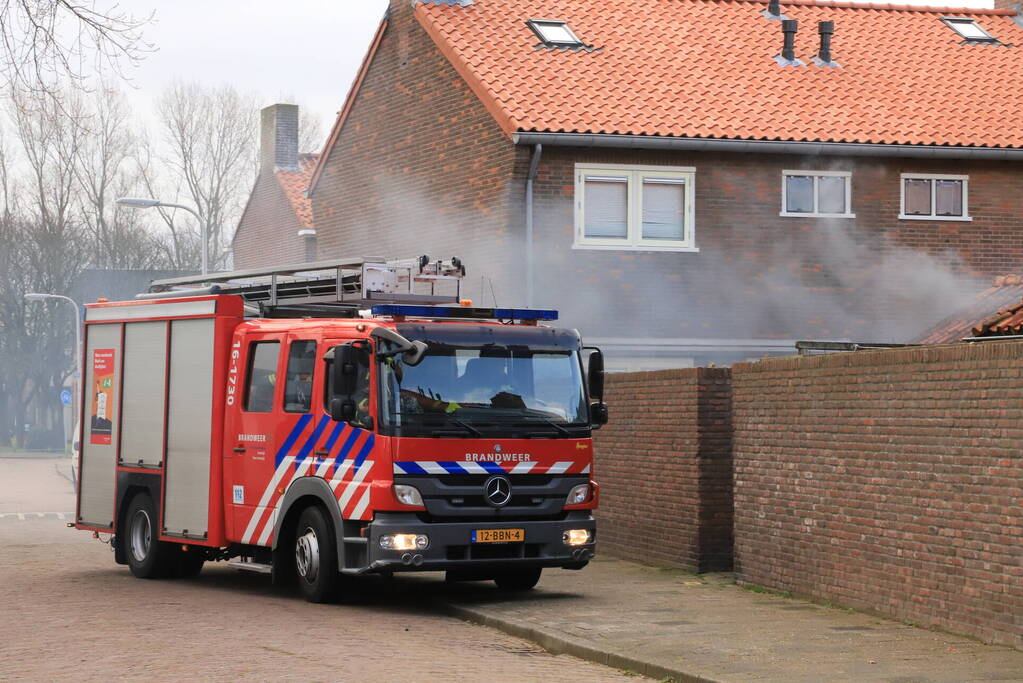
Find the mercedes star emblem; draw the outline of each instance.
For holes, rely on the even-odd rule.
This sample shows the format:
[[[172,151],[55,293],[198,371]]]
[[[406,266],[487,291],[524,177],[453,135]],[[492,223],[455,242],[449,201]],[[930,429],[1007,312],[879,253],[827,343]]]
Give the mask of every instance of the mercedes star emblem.
[[[501,507],[509,503],[511,499],[511,484],[506,476],[496,475],[489,478],[484,484],[483,488],[484,492],[484,496],[488,504],[496,508]]]

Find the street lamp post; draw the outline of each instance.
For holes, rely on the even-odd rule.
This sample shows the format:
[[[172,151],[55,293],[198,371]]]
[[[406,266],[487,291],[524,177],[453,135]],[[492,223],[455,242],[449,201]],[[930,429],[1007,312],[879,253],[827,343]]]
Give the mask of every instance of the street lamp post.
[[[72,298],[62,295],[46,293],[25,293],[25,299],[29,301],[35,301],[56,300],[68,302],[73,307],[75,340],[75,361],[76,375],[74,385],[74,401],[72,405],[74,416],[80,413],[78,408],[81,397],[81,384],[84,379],[82,368],[82,347],[81,332],[82,320],[79,305]]]
[[[163,202],[155,199],[145,198],[120,198],[116,200],[116,204],[132,208],[151,208],[156,207],[179,208],[189,212],[196,218],[200,226],[201,236],[201,274],[205,277],[208,273],[208,233],[206,224],[196,210],[186,205]]]

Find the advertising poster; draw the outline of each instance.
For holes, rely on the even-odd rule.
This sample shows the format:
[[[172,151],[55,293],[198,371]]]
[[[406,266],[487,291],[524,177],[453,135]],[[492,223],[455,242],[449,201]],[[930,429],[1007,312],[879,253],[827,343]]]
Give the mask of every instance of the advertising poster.
[[[115,405],[114,401],[115,349],[95,349],[93,355],[93,376],[90,444],[111,444]]]

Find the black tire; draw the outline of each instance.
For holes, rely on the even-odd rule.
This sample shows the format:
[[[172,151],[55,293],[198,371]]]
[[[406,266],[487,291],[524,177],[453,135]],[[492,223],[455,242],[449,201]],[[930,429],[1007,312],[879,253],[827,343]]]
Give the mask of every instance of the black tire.
[[[205,563],[205,555],[203,549],[193,546],[188,546],[188,550],[177,550],[174,557],[177,561],[176,576],[180,578],[193,578],[199,575]]]
[[[158,516],[151,497],[145,492],[136,494],[129,504],[122,526],[122,535],[125,545],[125,554],[130,570],[135,577],[147,579],[162,578],[175,575],[178,567],[177,560],[173,555],[174,549],[173,544],[159,541]]]
[[[524,568],[504,571],[495,576],[494,580],[499,589],[506,591],[522,591],[529,590],[535,587],[539,580],[543,569],[538,567],[536,568]]]
[[[330,525],[324,513],[319,507],[311,506],[301,512],[293,537],[293,561],[297,580],[301,593],[307,601],[315,603],[329,602],[336,599],[339,582],[336,542]]]

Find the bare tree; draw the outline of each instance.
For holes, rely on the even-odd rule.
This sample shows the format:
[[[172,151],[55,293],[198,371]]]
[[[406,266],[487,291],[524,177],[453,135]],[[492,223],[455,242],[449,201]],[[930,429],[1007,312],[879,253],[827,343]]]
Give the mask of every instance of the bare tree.
[[[0,70],[8,87],[33,92],[59,93],[66,85],[84,86],[92,71],[96,73],[108,69],[123,76],[123,65],[136,65],[153,47],[142,40],[142,28],[153,16],[139,18],[111,3],[98,8],[95,0],[1,0],[0,5]]]
[[[23,294],[32,291],[67,294],[85,259],[84,234],[74,162],[82,141],[81,122],[67,113],[75,110],[71,100],[55,98],[56,93],[22,93],[14,95],[9,102],[9,112],[24,157],[22,178],[17,180],[8,153],[0,154],[0,182],[6,202],[0,217],[0,293],[0,367],[4,368],[5,425],[13,425],[18,438],[25,433],[19,428],[28,422],[47,421],[55,428],[52,400],[71,370],[72,327],[66,312],[47,304],[27,304]]]
[[[164,267],[166,263],[165,249],[146,220],[146,214],[115,204],[116,197],[135,195],[140,185],[136,169],[138,137],[132,130],[132,113],[122,93],[105,85],[85,102],[83,97],[75,97],[82,115],[78,117],[83,133],[74,166],[82,194],[85,225],[90,237],[89,265],[96,268],[152,269]]]
[[[308,108],[300,106],[299,113],[299,151],[307,153],[319,153],[325,142],[325,136],[322,119]]]
[[[158,109],[169,152],[159,158],[177,182],[159,193],[155,191],[159,185],[152,172],[152,163],[143,163],[152,197],[194,206],[208,229],[208,251],[211,268],[216,268],[224,262],[223,248],[227,242],[227,232],[235,226],[256,176],[258,109],[256,96],[241,93],[230,86],[210,88],[194,84],[177,83],[169,88],[159,100]],[[175,256],[172,260],[178,268],[187,266],[180,257],[190,241],[186,233],[198,234],[198,228],[184,229],[170,210],[162,214],[170,232]],[[166,191],[174,198],[167,200]],[[186,264],[194,267],[195,260]]]

